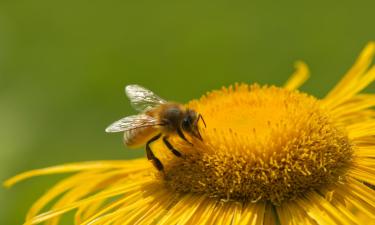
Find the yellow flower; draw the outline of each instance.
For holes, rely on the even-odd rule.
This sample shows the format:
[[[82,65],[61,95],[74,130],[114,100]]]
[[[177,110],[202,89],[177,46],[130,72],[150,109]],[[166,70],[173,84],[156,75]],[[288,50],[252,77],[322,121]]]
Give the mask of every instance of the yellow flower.
[[[322,100],[296,90],[308,77],[308,67],[300,62],[296,64],[297,70],[283,87],[238,84],[209,93],[198,100],[192,101],[186,105],[202,114],[207,124],[206,128],[201,128],[203,142],[192,139],[193,146],[175,137],[170,140],[185,156],[180,158],[172,155],[163,144],[155,143],[153,149],[164,164],[164,172],[158,172],[146,159],[90,162],[70,164],[26,172],[6,181],[5,185],[10,186],[26,178],[39,175],[72,172],[76,173],[55,185],[33,205],[27,215],[25,224],[36,224],[47,220],[49,225],[58,224],[60,217],[68,211],[75,210],[75,224],[241,224],[280,224],[284,225],[297,224],[325,225],[330,224],[374,224],[375,218],[375,109],[375,94],[360,94],[360,92],[375,80],[375,67],[370,64],[375,51],[375,43],[369,43],[354,65],[333,90]],[[55,202],[46,212],[41,212],[50,202]]]

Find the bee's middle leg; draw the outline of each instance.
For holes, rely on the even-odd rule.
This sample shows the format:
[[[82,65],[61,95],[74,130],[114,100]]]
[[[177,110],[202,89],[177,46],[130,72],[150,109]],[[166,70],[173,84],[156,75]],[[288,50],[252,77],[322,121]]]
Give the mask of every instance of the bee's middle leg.
[[[146,152],[148,160],[151,160],[154,166],[160,171],[162,171],[164,167],[161,162],[154,154],[151,149],[150,144],[157,140],[161,137],[161,134],[158,134],[149,140],[146,144]]]
[[[164,143],[173,154],[178,157],[180,157],[183,155],[177,150],[176,150],[168,140],[168,136],[164,136],[163,139],[163,141]]]

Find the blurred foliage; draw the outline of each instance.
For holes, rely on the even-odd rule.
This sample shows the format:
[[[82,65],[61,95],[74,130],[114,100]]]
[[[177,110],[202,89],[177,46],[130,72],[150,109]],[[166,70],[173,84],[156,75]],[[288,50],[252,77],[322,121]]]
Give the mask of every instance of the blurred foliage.
[[[122,146],[121,135],[106,135],[103,130],[107,125],[122,116],[134,113],[124,95],[123,89],[126,84],[135,83],[144,85],[167,99],[185,102],[198,97],[207,91],[237,82],[255,82],[282,85],[292,72],[294,60],[305,60],[312,70],[312,79],[301,89],[321,98],[340,78],[353,62],[355,57],[368,41],[375,39],[374,20],[375,1],[259,1],[147,1],[96,1],[0,0],[0,181],[23,171],[68,162],[107,159],[124,159],[142,156],[145,152],[128,150]],[[21,224],[28,207],[51,185],[62,176],[48,176],[27,181],[17,185],[11,190],[0,189],[0,224],[8,225]]]

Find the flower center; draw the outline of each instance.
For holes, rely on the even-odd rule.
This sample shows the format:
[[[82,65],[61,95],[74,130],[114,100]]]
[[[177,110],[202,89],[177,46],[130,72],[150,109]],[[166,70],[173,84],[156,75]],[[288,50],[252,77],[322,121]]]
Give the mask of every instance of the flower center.
[[[175,137],[173,141],[175,147],[184,154],[183,158],[171,157],[164,153],[161,160],[165,163],[165,182],[167,186],[178,192],[194,192],[229,200],[248,201],[268,200],[279,205],[282,201],[291,199],[307,191],[340,180],[350,163],[352,156],[352,146],[344,130],[334,125],[329,115],[316,98],[297,91],[290,91],[275,87],[261,87],[257,85],[237,85],[230,88],[212,92],[197,101],[193,101],[187,106],[202,114],[207,124],[207,129],[200,125],[203,138],[203,142],[193,139],[193,146]],[[159,146],[157,152],[162,152]]]

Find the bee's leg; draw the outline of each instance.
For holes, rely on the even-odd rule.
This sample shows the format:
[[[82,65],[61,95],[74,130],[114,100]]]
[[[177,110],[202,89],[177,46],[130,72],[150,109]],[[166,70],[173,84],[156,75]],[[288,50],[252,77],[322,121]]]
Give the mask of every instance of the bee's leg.
[[[164,144],[168,147],[168,148],[175,156],[180,157],[182,156],[180,152],[174,148],[170,142],[168,140],[168,136],[164,136],[163,139]]]
[[[149,140],[146,144],[146,152],[148,160],[151,160],[154,166],[160,171],[164,170],[163,169],[163,166],[160,160],[155,156],[150,147],[150,144],[155,141],[159,139],[161,136],[161,134],[158,134]]]
[[[177,133],[179,136],[180,137],[185,141],[190,144],[193,145],[190,141],[188,141],[180,128],[177,128]]]

